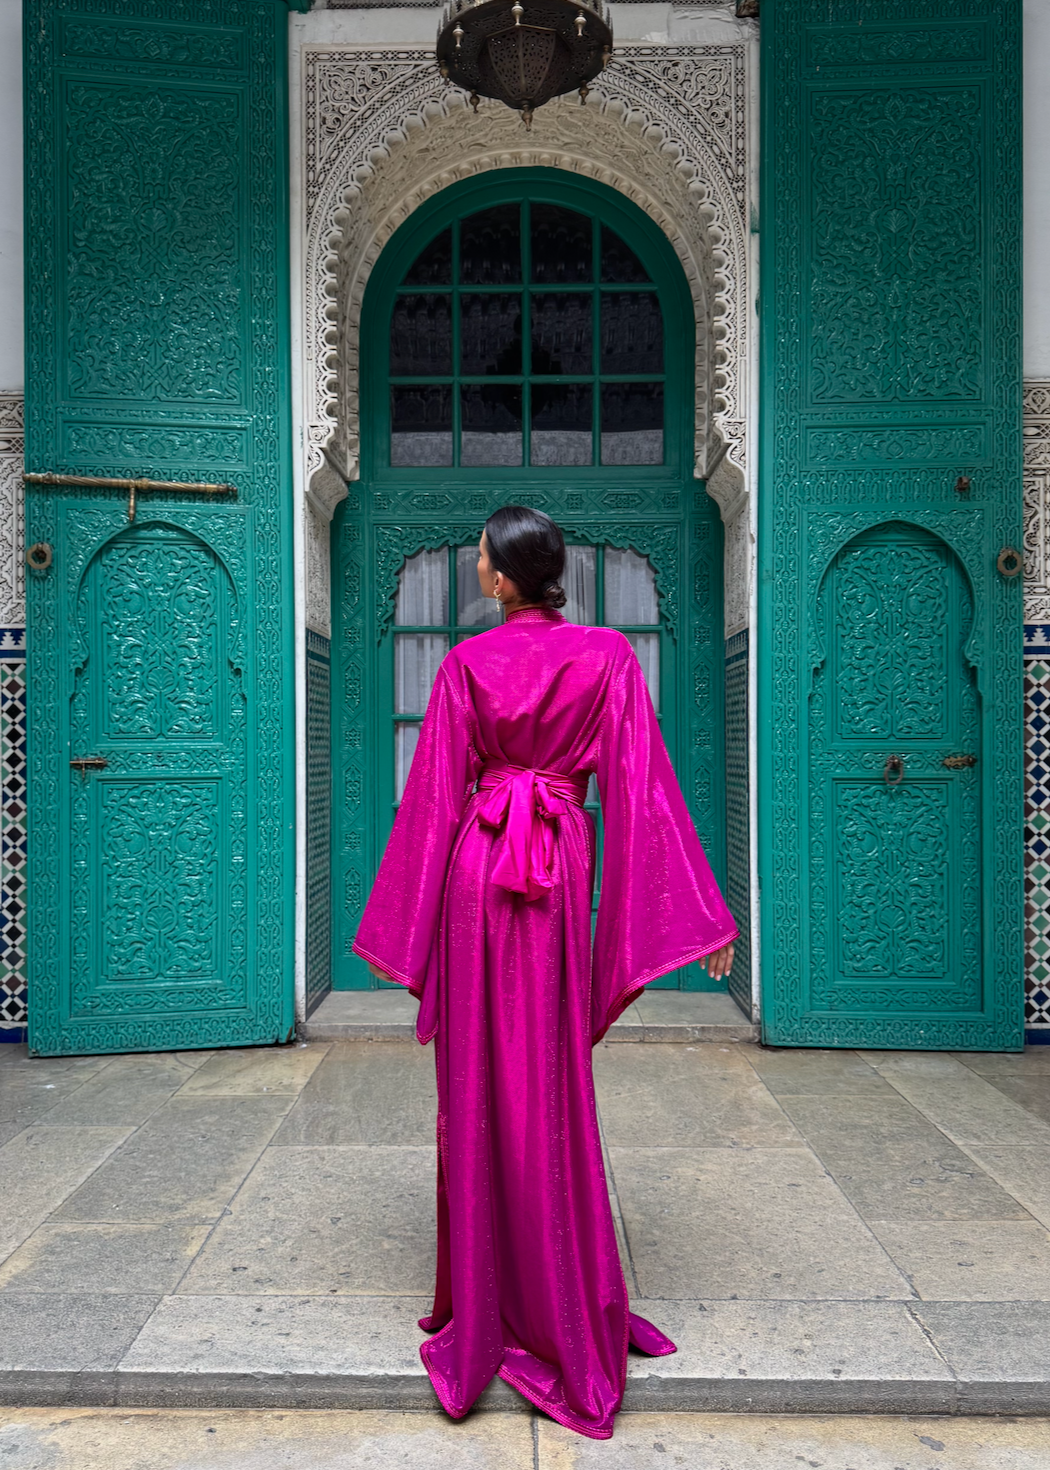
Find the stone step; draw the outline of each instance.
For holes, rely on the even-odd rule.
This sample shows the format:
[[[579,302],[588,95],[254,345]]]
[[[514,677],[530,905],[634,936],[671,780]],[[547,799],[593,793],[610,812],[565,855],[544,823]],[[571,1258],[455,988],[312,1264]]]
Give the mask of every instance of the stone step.
[[[272,1295],[238,1296],[168,1295],[149,1305],[129,1331],[143,1299],[98,1294],[80,1304],[43,1293],[0,1293],[6,1326],[0,1349],[0,1402],[12,1406],[118,1406],[122,1407],[436,1409],[436,1401],[420,1362],[415,1318],[429,1308],[424,1298]],[[1050,1310],[1044,1302],[754,1301],[636,1301],[679,1345],[676,1355],[656,1360],[631,1354],[624,1411],[786,1413],[994,1414],[1039,1415],[1050,1413]],[[524,1398],[497,1380],[478,1403],[481,1409],[530,1409]]]
[[[728,994],[649,990],[623,1014],[607,1035],[609,1042],[674,1042],[678,1043],[758,1041],[760,1028],[749,1020]],[[331,991],[297,1030],[302,1040],[402,1040],[414,1037],[417,1002],[401,988],[375,991]]]

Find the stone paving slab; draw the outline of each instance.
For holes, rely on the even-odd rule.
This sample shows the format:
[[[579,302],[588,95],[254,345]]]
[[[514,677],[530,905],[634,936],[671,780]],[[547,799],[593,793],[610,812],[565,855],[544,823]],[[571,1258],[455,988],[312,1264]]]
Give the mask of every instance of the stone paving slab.
[[[434,1060],[431,1050],[412,1043],[399,1046],[396,1066],[392,1066],[389,1048],[366,1041],[351,1041],[332,1046],[274,1136],[273,1145],[308,1147],[377,1145],[434,1147],[437,1106]]]
[[[436,1189],[434,1148],[373,1147],[272,1148],[260,1161],[188,1271],[181,1289],[191,1293],[239,1293],[404,1295],[432,1289],[434,1271],[434,1202]]]
[[[912,1298],[913,1291],[897,1266],[808,1150],[784,1148],[700,1148],[626,1149],[610,1147],[609,1154],[639,1287],[644,1296],[768,1300]]]
[[[1047,1401],[1047,1385],[1050,1381],[1050,1311],[1045,1304],[988,1302],[966,1303],[924,1303],[913,1306],[914,1317],[923,1325],[957,1379],[959,1401],[963,1412],[1041,1413]],[[1046,1461],[1050,1465],[1050,1444],[1048,1440]]]
[[[454,1470],[536,1470],[534,1425],[525,1414],[483,1414],[456,1424],[436,1412],[343,1412],[255,1413],[243,1411],[29,1410],[0,1410],[0,1463],[8,1470],[174,1470]]]
[[[1046,1470],[1050,1427],[1042,1420],[1012,1424],[927,1418],[773,1418],[755,1415],[724,1417],[707,1414],[658,1415],[643,1414],[620,1417],[611,1443],[588,1441],[544,1419],[537,1422],[536,1470],[667,1470],[680,1466],[690,1470],[852,1470]]]
[[[293,1104],[288,1096],[170,1099],[65,1201],[55,1217],[61,1220],[162,1222],[175,1219],[205,1223],[217,1219]]]
[[[0,1179],[3,1191],[0,1212],[0,1259],[5,1258],[61,1205],[71,1192],[92,1176],[98,1167],[129,1137],[129,1128],[50,1128],[38,1125],[26,1128],[0,1149]]]

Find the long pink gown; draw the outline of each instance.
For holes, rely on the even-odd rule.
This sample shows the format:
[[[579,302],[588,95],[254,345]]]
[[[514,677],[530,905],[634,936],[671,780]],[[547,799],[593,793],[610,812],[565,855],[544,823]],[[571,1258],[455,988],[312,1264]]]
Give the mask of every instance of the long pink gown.
[[[706,861],[671,767],[638,661],[625,636],[613,630],[569,624],[559,613],[527,609],[452,649],[438,672],[394,828],[355,941],[355,951],[420,997],[417,1038],[437,1041],[438,1253],[435,1300],[421,1354],[440,1401],[453,1417],[462,1417],[496,1373],[560,1423],[592,1438],[608,1438],[624,1393],[628,1342],[650,1354],[672,1353],[675,1344],[629,1309],[603,1169],[592,1078],[591,1048],[650,980],[720,948],[738,932]],[[596,772],[605,825],[602,888],[592,959],[591,914],[595,845],[593,823],[581,804],[590,772]]]

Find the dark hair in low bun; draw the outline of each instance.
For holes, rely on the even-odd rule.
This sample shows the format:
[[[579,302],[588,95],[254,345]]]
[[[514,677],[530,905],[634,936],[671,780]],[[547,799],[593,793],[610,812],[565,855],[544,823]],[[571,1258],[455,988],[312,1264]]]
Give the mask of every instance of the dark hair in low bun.
[[[515,583],[524,602],[560,609],[568,599],[559,582],[564,571],[566,555],[564,537],[559,527],[544,513],[526,506],[508,505],[495,512],[487,521],[484,527],[490,562],[493,568]]]

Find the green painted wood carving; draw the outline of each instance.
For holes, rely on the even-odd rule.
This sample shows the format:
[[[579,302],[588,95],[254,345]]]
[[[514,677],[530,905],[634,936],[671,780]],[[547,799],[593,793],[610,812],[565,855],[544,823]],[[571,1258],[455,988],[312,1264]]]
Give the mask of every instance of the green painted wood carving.
[[[721,674],[721,526],[716,507],[692,476],[693,314],[686,282],[669,244],[652,223],[610,190],[548,169],[502,171],[455,186],[418,210],[389,243],[369,283],[362,324],[363,475],[337,513],[333,534],[333,738],[337,816],[333,825],[334,979],[337,988],[368,987],[371,977],[350,946],[392,820],[434,671],[451,642],[482,632],[494,611],[478,599],[474,551],[484,518],[500,504],[519,500],[545,510],[564,526],[570,542],[570,616],[622,627],[638,649],[699,831],[718,871],[724,867]],[[668,984],[705,988],[707,978],[695,965]]]
[[[238,496],[222,501],[156,494],[142,500],[131,524],[125,497],[94,490],[28,492],[27,536],[53,547],[52,565],[27,577],[30,720],[30,1044],[41,1054],[224,1046],[284,1040],[293,1023],[292,974],[294,851],[290,490],[287,386],[286,5],[271,0],[30,0],[26,4],[28,317],[27,469],[75,474],[234,483]]]
[[[946,0],[931,18],[898,0],[773,0],[763,11],[762,416],[759,681],[763,1024],[765,1041],[783,1045],[1009,1049],[1022,1043],[1020,693],[1022,582],[996,569],[1001,549],[1021,546],[1019,12],[1011,0]]]

